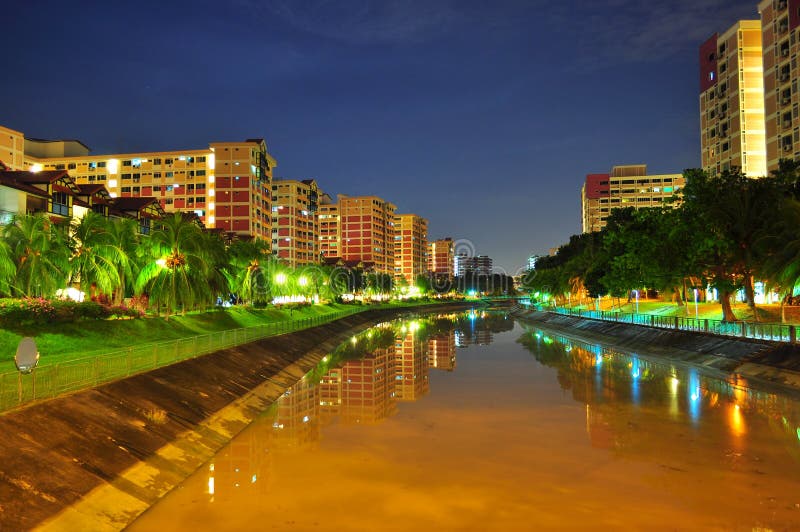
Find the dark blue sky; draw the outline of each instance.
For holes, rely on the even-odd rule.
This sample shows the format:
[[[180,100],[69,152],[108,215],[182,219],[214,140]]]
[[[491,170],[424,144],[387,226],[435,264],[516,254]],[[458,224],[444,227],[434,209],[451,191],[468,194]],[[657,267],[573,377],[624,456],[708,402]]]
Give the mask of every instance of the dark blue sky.
[[[657,2],[634,0],[481,1],[393,0],[256,0],[172,2],[50,2],[31,0],[4,7],[0,124],[39,138],[78,138],[98,153],[205,147],[209,141],[263,137],[279,163],[277,177],[314,178],[331,194],[376,194],[397,203],[399,212],[413,212],[429,218],[429,236],[469,240],[478,253],[493,256],[496,265],[515,274],[530,253],[545,253],[580,231],[580,188],[586,173],[606,172],[615,164],[647,163],[651,173],[671,173],[699,165],[699,141],[697,48],[714,31],[723,31],[739,19],[758,19],[756,0],[680,0]]]

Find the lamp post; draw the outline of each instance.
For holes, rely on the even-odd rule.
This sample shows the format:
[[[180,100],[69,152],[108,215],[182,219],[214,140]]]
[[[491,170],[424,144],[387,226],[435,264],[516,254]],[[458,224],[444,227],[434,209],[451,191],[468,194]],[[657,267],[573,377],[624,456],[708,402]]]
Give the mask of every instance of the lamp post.
[[[699,319],[698,310],[698,290],[696,287],[694,290],[694,297],[695,309],[696,319]]]
[[[634,290],[635,296],[635,302],[636,314],[640,313],[639,312],[639,290],[637,289],[638,290]]]

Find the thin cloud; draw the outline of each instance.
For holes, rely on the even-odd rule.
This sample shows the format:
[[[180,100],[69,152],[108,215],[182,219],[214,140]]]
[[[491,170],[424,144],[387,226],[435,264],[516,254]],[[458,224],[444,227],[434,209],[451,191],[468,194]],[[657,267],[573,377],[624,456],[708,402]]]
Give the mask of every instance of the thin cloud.
[[[290,0],[240,0],[239,5],[245,8],[252,14],[272,18],[278,17],[283,23],[310,34],[352,44],[364,45],[377,44],[411,44],[423,42],[447,30],[464,16],[451,1],[399,0],[312,0],[301,2]]]
[[[638,0],[607,0],[603,3],[567,2],[551,13],[551,23],[576,25],[576,19],[582,22],[580,29],[576,32],[581,48],[590,51],[580,59],[575,66],[579,68],[600,67],[622,63],[656,62],[695,49],[714,32],[722,32],[739,20],[759,18],[754,0],[676,0],[658,3]]]

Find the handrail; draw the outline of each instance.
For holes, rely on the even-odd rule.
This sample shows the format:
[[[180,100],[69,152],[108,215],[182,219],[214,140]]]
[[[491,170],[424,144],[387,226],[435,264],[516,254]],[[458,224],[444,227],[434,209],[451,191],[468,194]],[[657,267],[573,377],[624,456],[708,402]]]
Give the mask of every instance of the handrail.
[[[0,373],[0,413],[39,400],[48,399],[113,381],[228,348],[269,337],[294,332],[344,318],[376,307],[365,306],[294,320],[286,320],[247,327],[185,337],[173,340],[136,345],[102,354],[74,359],[36,368],[30,375],[23,375],[16,371]]]
[[[602,311],[579,309],[564,307],[545,307],[541,305],[533,305],[539,310],[565,315],[598,320],[632,324],[664,329],[699,332],[720,336],[746,338],[789,343],[797,343],[797,329],[795,325],[772,323],[757,323],[741,321],[731,322],[705,318],[697,318],[648,314],[629,313],[614,311]]]

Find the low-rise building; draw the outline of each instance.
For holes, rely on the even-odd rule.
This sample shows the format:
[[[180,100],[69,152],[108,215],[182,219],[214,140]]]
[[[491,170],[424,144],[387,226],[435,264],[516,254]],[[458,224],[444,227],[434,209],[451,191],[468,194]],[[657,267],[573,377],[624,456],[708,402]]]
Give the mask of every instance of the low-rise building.
[[[680,193],[685,183],[684,177],[680,174],[647,175],[647,165],[614,166],[610,174],[588,174],[581,191],[582,215],[582,229],[584,233],[598,231],[605,227],[610,212],[615,209],[627,207],[641,208],[663,206],[668,204],[667,202]],[[674,206],[679,202],[674,202],[670,204]]]

